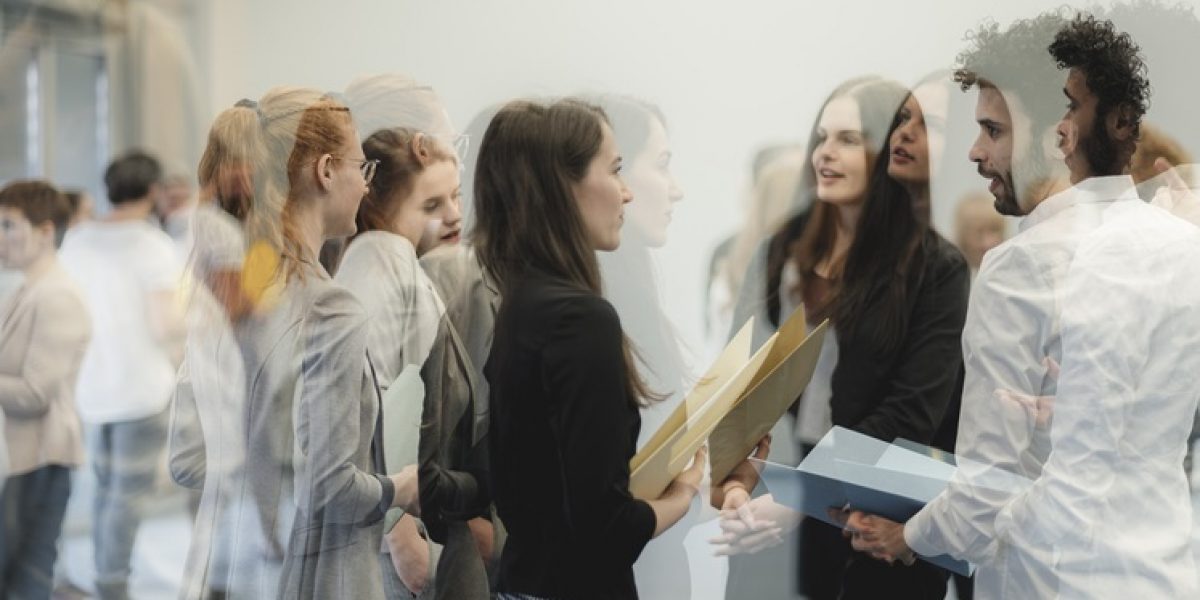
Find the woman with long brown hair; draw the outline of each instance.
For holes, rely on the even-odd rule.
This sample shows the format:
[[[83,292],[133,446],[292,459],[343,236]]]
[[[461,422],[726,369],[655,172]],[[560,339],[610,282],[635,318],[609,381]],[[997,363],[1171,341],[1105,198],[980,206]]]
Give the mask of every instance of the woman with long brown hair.
[[[574,99],[544,104],[520,101],[508,104],[492,119],[481,145],[474,188],[477,220],[473,233],[480,262],[500,288],[501,300],[491,352],[485,371],[491,385],[490,457],[493,499],[510,536],[500,558],[498,593],[505,598],[636,598],[632,566],[647,542],[680,520],[696,493],[704,464],[704,450],[656,501],[635,500],[628,491],[629,468],[640,426],[639,407],[653,397],[638,376],[630,348],[613,307],[602,297],[602,283],[595,253],[618,248],[625,205],[633,199],[620,177],[621,160],[611,128],[602,110]]]
[[[812,326],[827,318],[832,322],[812,381],[799,394],[793,416],[800,455],[806,454],[834,425],[844,427],[890,442],[898,437],[933,445],[947,411],[960,390],[960,338],[966,311],[970,271],[960,253],[928,226],[929,142],[921,108],[902,86],[873,77],[851,80],[834,91],[823,106],[808,143],[809,158],[801,177],[802,186],[815,198],[811,210],[791,218],[761,249],[740,296],[734,324],[738,327],[753,313],[775,327],[801,305]],[[896,568],[851,550],[840,530],[810,518],[800,523],[799,558],[800,592],[811,599],[896,597],[941,599],[945,594],[946,573],[926,563]],[[769,497],[750,499],[749,492],[735,483],[724,488],[724,510],[747,507],[761,519],[782,527],[786,513],[772,509]],[[730,588],[748,581],[736,575],[737,567],[756,560],[750,556],[731,567]]]

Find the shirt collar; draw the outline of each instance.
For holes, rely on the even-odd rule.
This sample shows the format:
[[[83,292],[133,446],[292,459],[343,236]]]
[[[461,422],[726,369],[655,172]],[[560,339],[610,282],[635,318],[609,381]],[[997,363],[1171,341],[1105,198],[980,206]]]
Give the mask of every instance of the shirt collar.
[[[1117,175],[1088,178],[1069,188],[1051,196],[1039,204],[1020,223],[1019,230],[1023,232],[1076,205],[1087,203],[1099,203],[1139,199],[1132,177],[1128,175]]]

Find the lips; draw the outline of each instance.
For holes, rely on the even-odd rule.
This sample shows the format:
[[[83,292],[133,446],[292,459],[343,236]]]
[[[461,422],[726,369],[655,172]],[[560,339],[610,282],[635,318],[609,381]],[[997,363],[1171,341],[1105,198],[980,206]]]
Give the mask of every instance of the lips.
[[[835,180],[845,178],[844,174],[841,173],[827,167],[823,167],[817,170],[817,175],[824,180]]]
[[[910,162],[915,160],[914,156],[903,147],[899,146],[893,149],[892,154],[893,158],[897,159],[902,162]]]
[[[440,237],[441,241],[449,243],[455,243],[459,241],[461,236],[461,230],[455,230]]]

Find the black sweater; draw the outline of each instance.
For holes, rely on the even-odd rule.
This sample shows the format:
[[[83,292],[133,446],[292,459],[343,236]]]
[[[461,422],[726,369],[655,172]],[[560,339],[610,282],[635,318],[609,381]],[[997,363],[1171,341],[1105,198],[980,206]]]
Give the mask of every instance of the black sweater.
[[[491,385],[491,478],[494,501],[509,536],[501,557],[497,591],[564,600],[637,597],[632,566],[656,528],[656,518],[648,503],[632,498],[628,490],[630,460],[634,454],[640,423],[639,411],[627,395],[621,324],[612,306],[601,297],[543,273],[531,272],[510,288],[497,314],[494,343],[484,371]]]

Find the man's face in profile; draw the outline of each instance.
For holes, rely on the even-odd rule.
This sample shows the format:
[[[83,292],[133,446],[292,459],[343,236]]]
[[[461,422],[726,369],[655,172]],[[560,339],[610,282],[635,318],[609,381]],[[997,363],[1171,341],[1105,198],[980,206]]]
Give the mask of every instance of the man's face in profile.
[[[990,85],[981,85],[976,107],[975,117],[979,127],[979,133],[969,152],[969,159],[976,163],[979,174],[990,181],[988,189],[994,198],[994,208],[1003,215],[1018,216],[1025,214],[1018,202],[1012,173],[1013,141],[1013,122],[1007,103],[998,89]]]
[[[1086,74],[1077,68],[1070,68],[1063,91],[1067,101],[1067,110],[1056,128],[1059,148],[1063,151],[1066,164],[1070,172],[1071,182],[1076,183],[1093,176],[1118,173],[1121,169],[1113,167],[1117,161],[1117,148],[1107,129],[1105,115],[1099,115],[1098,99],[1088,86]]]

